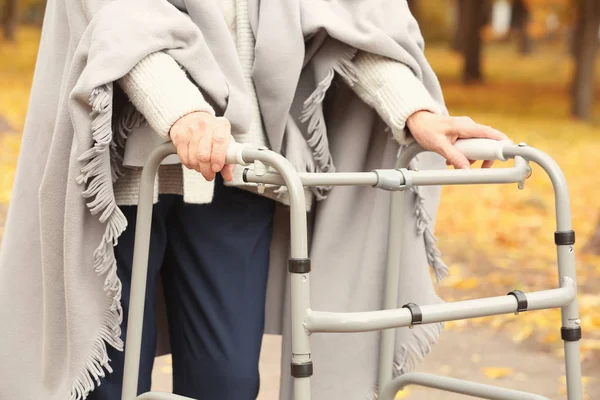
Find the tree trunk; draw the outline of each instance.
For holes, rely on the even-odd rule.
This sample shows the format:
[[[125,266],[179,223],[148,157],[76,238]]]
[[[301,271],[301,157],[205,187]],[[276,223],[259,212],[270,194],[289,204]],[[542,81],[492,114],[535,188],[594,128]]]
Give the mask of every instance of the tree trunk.
[[[465,21],[465,4],[466,0],[456,0],[456,22],[454,35],[452,43],[452,49],[460,53],[463,49],[464,40],[465,36],[465,30],[466,26]]]
[[[464,69],[463,80],[467,83],[472,83],[482,81],[481,66],[481,52],[482,44],[480,30],[482,26],[482,22],[484,13],[484,3],[480,0],[464,0],[462,12],[460,13],[464,13],[464,25],[465,25],[463,46],[464,62]]]
[[[583,251],[585,253],[600,255],[600,218],[597,223],[596,228],[593,234],[584,246]]]
[[[420,22],[420,17],[419,13],[420,9],[420,1],[418,0],[408,0],[408,5],[411,12],[415,19]]]
[[[511,19],[511,29],[516,36],[520,54],[528,54],[532,52],[532,41],[528,33],[527,28],[530,17],[530,13],[528,8],[524,1],[525,0],[514,0],[512,8]]]
[[[4,3],[2,13],[2,27],[6,40],[11,41],[15,40],[17,24],[18,20],[17,7],[17,0],[4,0]]]
[[[590,238],[587,242],[583,249],[583,252],[587,253],[600,255],[600,218],[599,218],[594,232]]]
[[[582,0],[580,4],[578,26],[575,32],[577,36],[574,39],[576,44],[574,47],[575,53],[575,71],[572,83],[572,103],[571,110],[574,117],[585,120],[590,118],[592,114],[595,90],[594,80],[595,70],[595,58],[599,44],[598,34],[600,23],[600,0]]]

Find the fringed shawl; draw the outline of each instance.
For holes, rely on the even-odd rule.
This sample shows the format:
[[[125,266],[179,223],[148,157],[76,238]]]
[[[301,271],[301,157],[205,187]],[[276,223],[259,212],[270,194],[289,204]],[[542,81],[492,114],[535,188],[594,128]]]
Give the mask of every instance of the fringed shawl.
[[[130,127],[140,121],[123,120],[123,97],[114,83],[150,52],[165,51],[181,64],[219,112],[230,120],[234,131],[244,132],[251,123],[244,78],[218,0],[48,0],[44,25],[14,188],[0,256],[0,319],[3,323],[0,345],[0,399],[81,400],[111,371],[106,345],[121,349],[121,284],[117,276],[113,248],[127,224],[114,199],[113,183],[117,178],[126,135],[115,135],[115,126]],[[250,21],[256,40],[253,76],[270,147],[294,161],[300,170],[354,171],[393,166],[398,149],[378,116],[334,78],[338,75],[353,76],[351,57],[357,49],[387,56],[409,66],[443,108],[443,101],[438,82],[423,54],[423,40],[404,0],[327,1],[323,0],[248,0]],[[319,203],[312,216],[313,308],[332,311],[353,311],[380,308],[385,260],[389,193],[362,188],[319,189]],[[312,338],[315,364],[314,399],[364,399],[374,394],[378,335],[374,333],[355,335],[316,335]],[[437,301],[426,264],[431,264],[438,279],[447,272],[435,249],[432,231],[439,192],[432,188],[414,191],[405,211],[404,257],[401,274],[399,304],[414,301],[425,304]],[[287,224],[285,207],[280,207],[275,229],[269,285],[267,330],[284,334],[284,358],[289,356],[289,297],[286,291]],[[442,328],[439,324],[408,330],[399,328],[395,363],[399,374],[424,357]],[[426,154],[418,161],[421,169],[444,165],[440,158]],[[283,361],[282,399],[291,399],[287,362]],[[309,148],[312,162],[300,153]],[[323,102],[330,102],[329,112],[324,112]]]

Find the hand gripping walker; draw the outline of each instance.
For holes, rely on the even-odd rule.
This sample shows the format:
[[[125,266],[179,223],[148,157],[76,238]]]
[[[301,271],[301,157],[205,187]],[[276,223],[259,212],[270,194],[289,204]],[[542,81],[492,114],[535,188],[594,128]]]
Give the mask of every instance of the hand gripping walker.
[[[565,177],[555,161],[543,152],[525,145],[482,139],[466,139],[457,141],[456,147],[471,160],[515,160],[513,167],[497,169],[411,171],[406,168],[413,157],[424,150],[416,144],[409,146],[400,156],[395,169],[384,169],[355,173],[298,173],[284,157],[271,151],[252,148],[234,143],[228,148],[227,162],[246,165],[252,162],[260,162],[272,166],[279,173],[263,173],[264,169],[245,169],[246,182],[286,185],[290,196],[291,240],[291,257],[288,264],[291,278],[292,336],[292,358],[291,373],[294,378],[294,400],[311,400],[310,379],[313,371],[309,335],[322,332],[361,332],[381,330],[379,380],[380,400],[393,400],[397,392],[409,385],[418,385],[487,399],[506,400],[547,399],[539,395],[424,373],[411,372],[392,379],[394,336],[393,328],[494,315],[560,307],[562,315],[561,337],[564,343],[568,400],[582,400],[582,390],[579,340],[581,332],[576,295],[574,246],[575,238],[571,223],[570,202]],[[411,186],[498,183],[522,183],[530,176],[529,160],[539,164],[551,178],[555,193],[557,229],[554,236],[557,247],[559,278],[559,288],[526,293],[516,290],[507,295],[441,304],[419,306],[412,303],[396,308],[401,246],[389,246],[384,303],[381,311],[342,313],[315,311],[310,308],[310,262],[307,245],[307,226],[304,192],[304,186],[364,185],[392,191],[390,227],[390,242],[401,244],[402,211],[406,188]],[[189,398],[166,393],[150,392],[137,396],[137,390],[150,233],[154,179],[161,161],[175,150],[168,142],[156,149],[149,158],[143,171],[137,215],[130,307],[126,343],[125,366],[122,400],[184,400]]]

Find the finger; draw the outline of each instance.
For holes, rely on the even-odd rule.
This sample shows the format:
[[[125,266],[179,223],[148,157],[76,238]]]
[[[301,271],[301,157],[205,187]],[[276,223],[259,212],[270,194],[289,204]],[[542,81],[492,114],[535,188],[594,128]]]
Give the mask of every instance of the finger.
[[[233,178],[233,173],[234,165],[230,164],[226,164],[220,172],[222,176],[225,181],[231,181]]]
[[[188,163],[183,163],[187,167],[194,170],[199,171],[200,164],[197,155],[197,150],[199,147],[200,140],[203,134],[203,132],[199,130],[190,127],[190,137],[188,149],[189,153],[188,157],[189,159]]]
[[[482,168],[491,168],[494,163],[494,160],[485,160],[482,164]]]
[[[231,139],[230,126],[226,119],[221,120],[226,122],[220,122],[215,129],[212,140],[211,166],[211,170],[215,173],[220,172],[225,164],[226,153]]]
[[[189,140],[185,139],[187,140],[177,142],[176,147],[178,155],[183,165],[188,166],[190,162],[189,157]]]
[[[212,170],[211,165],[211,157],[213,142],[212,143],[213,135],[213,130],[210,128],[208,126],[204,133],[200,138],[200,140],[196,152],[199,165],[199,172],[203,175],[206,180],[211,181],[215,178],[215,174]]]
[[[471,159],[468,160],[470,165],[472,165],[478,160],[469,160]],[[451,164],[447,159],[446,161],[446,165],[451,165]]]
[[[457,169],[466,169],[470,168],[470,163],[466,156],[464,155],[453,146],[449,142],[443,146],[440,152],[442,156],[444,156],[449,164],[453,166]]]
[[[467,123],[462,126],[461,125],[457,131],[459,138],[484,138],[496,140],[509,140],[509,138],[502,132],[491,127],[474,123]]]

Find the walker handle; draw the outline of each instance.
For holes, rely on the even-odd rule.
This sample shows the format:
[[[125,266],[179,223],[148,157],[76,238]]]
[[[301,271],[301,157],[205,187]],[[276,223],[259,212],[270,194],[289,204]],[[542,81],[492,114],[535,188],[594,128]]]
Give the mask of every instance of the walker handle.
[[[250,146],[247,144],[235,142],[231,142],[228,147],[226,155],[226,164],[236,164],[245,166],[250,164],[244,160],[243,155],[244,150]]]
[[[513,143],[509,140],[504,140],[500,141],[491,139],[479,138],[472,138],[468,139],[458,139],[454,145],[454,147],[471,160],[497,160],[506,161],[507,159],[503,154],[504,146]]]
[[[506,161],[506,157],[504,157],[503,152],[504,146],[513,143],[509,140],[497,141],[498,140],[479,138],[472,138],[470,139],[461,139],[457,140],[454,146],[469,159],[474,160],[497,160]],[[243,143],[231,142],[227,150],[226,159],[226,164],[250,165],[244,160],[243,156],[244,150],[250,146]]]

